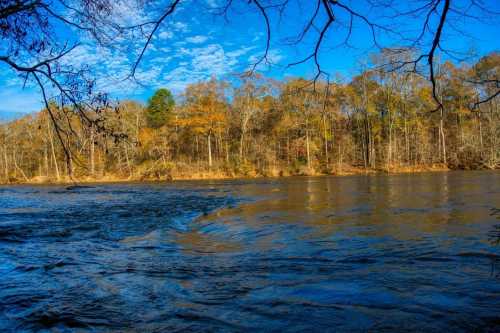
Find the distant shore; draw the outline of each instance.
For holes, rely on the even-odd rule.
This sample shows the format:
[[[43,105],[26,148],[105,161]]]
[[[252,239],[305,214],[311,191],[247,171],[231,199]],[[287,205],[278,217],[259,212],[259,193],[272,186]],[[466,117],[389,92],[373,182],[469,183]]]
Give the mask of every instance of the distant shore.
[[[305,171],[293,173],[280,171],[270,174],[253,174],[241,175],[235,174],[231,175],[218,170],[201,172],[195,172],[190,174],[182,173],[174,173],[170,175],[164,175],[156,177],[147,177],[131,176],[127,177],[114,175],[106,175],[99,177],[90,177],[86,176],[69,178],[70,177],[61,177],[59,180],[42,176],[35,177],[27,181],[22,179],[16,179],[9,182],[0,182],[0,185],[64,185],[87,184],[112,183],[127,183],[150,182],[169,182],[191,180],[215,180],[248,179],[283,178],[289,177],[312,176],[340,176],[386,174],[402,174],[430,172],[446,172],[454,170],[442,165],[434,165],[430,166],[402,166],[387,168],[379,168],[379,169],[356,167],[347,167],[327,173],[314,171],[310,172]]]

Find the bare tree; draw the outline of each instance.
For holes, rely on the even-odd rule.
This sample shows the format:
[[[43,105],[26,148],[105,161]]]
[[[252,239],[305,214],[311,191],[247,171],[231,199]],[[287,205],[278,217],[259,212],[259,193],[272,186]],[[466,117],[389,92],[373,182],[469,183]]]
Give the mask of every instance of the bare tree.
[[[84,33],[100,45],[109,44],[123,29],[107,18],[111,12],[113,2],[108,0],[81,0],[75,1],[59,0],[55,1],[37,0],[9,0],[0,2],[0,38],[2,42],[0,49],[0,60],[23,79],[24,85],[33,84],[39,88],[45,107],[54,126],[56,135],[65,153],[68,173],[71,177],[72,154],[65,138],[76,134],[71,126],[63,126],[62,122],[70,124],[69,118],[74,115],[78,116],[83,123],[104,132],[100,115],[102,111],[109,108],[108,96],[96,90],[96,79],[88,66],[76,66],[71,63],[71,54],[79,45],[79,35],[71,32]],[[68,29],[62,33],[63,28]]]

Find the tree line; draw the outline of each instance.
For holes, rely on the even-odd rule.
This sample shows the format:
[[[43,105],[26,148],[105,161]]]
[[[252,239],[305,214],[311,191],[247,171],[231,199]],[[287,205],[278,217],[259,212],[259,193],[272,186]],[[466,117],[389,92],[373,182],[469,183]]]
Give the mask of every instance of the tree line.
[[[5,182],[44,180],[67,180],[68,175],[77,179],[168,179],[172,178],[333,174],[379,170],[390,171],[423,169],[433,167],[460,169],[498,168],[500,164],[499,96],[483,101],[482,96],[489,96],[499,88],[500,53],[494,52],[469,65],[446,62],[436,68],[436,95],[443,107],[436,109],[433,89],[428,80],[413,72],[374,66],[344,83],[296,78],[280,81],[255,73],[228,80],[213,79],[189,85],[176,99],[166,88],[158,89],[145,105],[131,100],[120,101],[116,106],[96,111],[89,108],[86,114],[91,126],[82,123],[81,117],[71,110],[62,110],[55,105],[50,106],[55,122],[46,110],[0,126],[0,181]],[[101,126],[109,130],[98,131]]]

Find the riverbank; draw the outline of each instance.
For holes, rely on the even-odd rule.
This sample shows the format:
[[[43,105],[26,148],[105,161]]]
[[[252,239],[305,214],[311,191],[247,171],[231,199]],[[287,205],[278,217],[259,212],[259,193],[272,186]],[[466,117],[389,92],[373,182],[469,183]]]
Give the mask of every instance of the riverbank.
[[[123,176],[106,174],[100,177],[90,177],[86,176],[69,178],[70,177],[62,177],[58,180],[53,178],[39,176],[29,179],[11,179],[8,182],[0,181],[0,185],[7,185],[24,184],[31,185],[35,184],[44,185],[67,185],[82,184],[144,182],[166,182],[186,180],[209,180],[242,179],[279,178],[286,177],[309,176],[345,176],[358,175],[381,174],[398,174],[411,173],[434,172],[447,172],[453,170],[442,164],[436,164],[434,165],[406,166],[394,166],[383,168],[366,168],[350,166],[344,166],[338,169],[333,169],[329,172],[321,172],[314,170],[300,169],[295,172],[291,172],[284,170],[273,170],[264,174],[254,172],[245,174],[228,173],[221,170],[205,171],[187,172],[187,170],[182,171],[177,171],[164,175],[151,175],[147,176],[139,175]]]

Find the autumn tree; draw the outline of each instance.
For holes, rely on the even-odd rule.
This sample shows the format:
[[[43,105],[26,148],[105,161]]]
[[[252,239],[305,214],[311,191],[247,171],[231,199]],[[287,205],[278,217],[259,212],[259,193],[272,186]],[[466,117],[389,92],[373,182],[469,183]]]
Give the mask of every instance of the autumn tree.
[[[166,179],[202,173],[211,176],[293,175],[300,174],[359,172],[378,170],[397,171],[402,168],[419,169],[442,167],[457,169],[500,168],[500,102],[497,97],[475,105],[495,89],[500,64],[497,53],[493,53],[472,63],[445,62],[436,67],[437,86],[442,108],[429,112],[435,104],[431,84],[418,74],[401,70],[385,71],[367,67],[349,80],[319,81],[314,85],[308,79],[298,78],[279,81],[259,76],[225,81],[214,79],[189,85],[179,99],[180,103],[169,111],[169,126],[149,128],[146,109],[141,103],[120,100],[115,107],[102,108],[99,115],[90,109],[85,111],[90,120],[99,119],[98,124],[123,137],[118,138],[84,124],[70,107],[49,104],[51,113],[46,109],[35,115],[0,125],[0,181],[5,182],[23,182],[37,179],[64,180],[64,174],[71,173],[75,178],[88,177],[92,179]]]
[[[235,91],[233,105],[236,113],[239,117],[240,138],[239,141],[239,157],[241,163],[244,159],[245,142],[250,123],[254,119],[261,108],[262,98],[267,94],[268,90],[266,83],[262,76],[258,74],[253,74],[251,75],[244,75],[241,79],[241,84]]]
[[[219,148],[221,147],[222,135],[227,117],[227,107],[224,92],[224,84],[214,79],[207,82],[195,84],[188,86],[184,95],[185,100],[183,105],[181,118],[178,120],[178,124],[189,129],[196,137],[202,135],[206,137],[207,156],[208,166],[212,168],[213,162],[213,155],[212,151],[214,137],[219,143]]]

